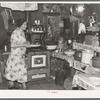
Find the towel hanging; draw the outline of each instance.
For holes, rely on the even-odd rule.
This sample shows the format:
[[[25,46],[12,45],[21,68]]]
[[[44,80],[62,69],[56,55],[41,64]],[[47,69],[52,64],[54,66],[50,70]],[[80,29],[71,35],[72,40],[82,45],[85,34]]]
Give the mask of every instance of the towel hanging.
[[[12,20],[12,24],[14,24],[15,23],[12,13],[11,9],[9,9],[10,15]]]

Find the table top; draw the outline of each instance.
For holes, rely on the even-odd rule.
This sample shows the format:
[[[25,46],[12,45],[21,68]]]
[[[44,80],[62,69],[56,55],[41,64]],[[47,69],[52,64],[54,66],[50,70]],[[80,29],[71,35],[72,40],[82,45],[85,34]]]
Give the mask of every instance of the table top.
[[[78,85],[87,90],[100,90],[100,74],[86,74],[80,73],[82,74],[76,74],[73,78],[73,86],[76,85]]]
[[[66,54],[62,53],[62,54],[54,52],[52,53],[52,57],[58,58],[66,61],[69,62],[71,68],[73,65],[74,61],[74,57],[72,56],[67,56]]]

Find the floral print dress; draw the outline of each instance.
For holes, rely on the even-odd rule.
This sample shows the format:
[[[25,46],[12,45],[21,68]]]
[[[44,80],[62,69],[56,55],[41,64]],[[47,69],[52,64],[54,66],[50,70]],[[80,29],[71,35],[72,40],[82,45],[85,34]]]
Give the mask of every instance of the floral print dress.
[[[27,82],[27,69],[25,63],[25,59],[26,47],[19,47],[15,48],[11,47],[11,52],[7,60],[7,67],[5,69],[5,75],[6,79],[12,81],[16,81],[16,80],[21,83],[26,82]],[[18,44],[22,44],[26,42],[25,35],[23,31],[21,29],[17,28],[12,34],[11,37],[10,42],[11,40],[11,46],[15,44],[15,45]]]

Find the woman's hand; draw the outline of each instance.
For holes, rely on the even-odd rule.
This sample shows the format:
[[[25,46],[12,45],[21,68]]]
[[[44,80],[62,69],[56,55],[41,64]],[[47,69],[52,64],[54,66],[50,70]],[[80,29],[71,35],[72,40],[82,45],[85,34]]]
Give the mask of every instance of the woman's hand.
[[[30,43],[31,42],[27,41],[27,45],[30,45]]]
[[[25,44],[26,47],[29,47],[30,46],[30,42],[28,40]]]

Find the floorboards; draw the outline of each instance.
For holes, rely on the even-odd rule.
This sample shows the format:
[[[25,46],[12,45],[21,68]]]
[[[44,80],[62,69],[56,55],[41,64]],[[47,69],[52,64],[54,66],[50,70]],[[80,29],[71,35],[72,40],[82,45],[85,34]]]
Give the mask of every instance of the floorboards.
[[[35,81],[31,81],[27,83],[28,89],[29,90],[67,90],[71,90],[72,78],[70,78],[69,77],[68,82],[66,85],[66,89],[64,87],[64,85],[55,84],[55,80],[51,79],[50,81],[44,80],[46,79],[40,80],[36,81],[38,80]],[[1,82],[0,85],[0,90],[8,90],[8,81],[4,79],[3,80],[2,84]],[[18,84],[17,81],[16,83]]]

